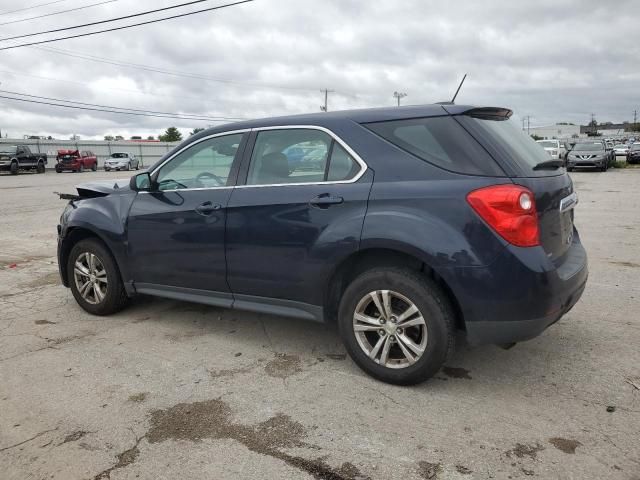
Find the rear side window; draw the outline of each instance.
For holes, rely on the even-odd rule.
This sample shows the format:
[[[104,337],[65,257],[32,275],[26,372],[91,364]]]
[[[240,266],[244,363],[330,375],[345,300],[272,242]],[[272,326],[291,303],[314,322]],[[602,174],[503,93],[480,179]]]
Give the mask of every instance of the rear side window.
[[[434,117],[371,123],[364,125],[369,129],[389,142],[423,160],[450,171],[464,174],[494,176],[505,176],[504,172],[481,146],[450,116],[444,117]]]

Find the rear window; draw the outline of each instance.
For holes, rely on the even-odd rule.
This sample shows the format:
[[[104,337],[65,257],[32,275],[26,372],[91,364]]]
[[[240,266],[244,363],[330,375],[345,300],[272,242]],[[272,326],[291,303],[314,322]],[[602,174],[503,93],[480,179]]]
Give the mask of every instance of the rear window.
[[[565,171],[560,168],[554,169],[534,170],[535,166],[550,160],[549,155],[540,144],[536,142],[528,135],[514,121],[503,118],[493,118],[465,115],[455,117],[477,138],[482,138],[483,144],[495,155],[507,162],[516,164],[524,176],[544,176],[557,175]]]
[[[444,117],[433,117],[381,122],[365,124],[368,129],[398,147],[423,160],[450,171],[466,174],[490,176],[505,176],[504,172],[481,146],[450,116]]]

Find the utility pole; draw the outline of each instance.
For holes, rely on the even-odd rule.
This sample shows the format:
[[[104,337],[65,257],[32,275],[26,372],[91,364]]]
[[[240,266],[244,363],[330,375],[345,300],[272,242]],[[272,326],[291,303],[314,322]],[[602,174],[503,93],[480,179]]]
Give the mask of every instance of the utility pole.
[[[407,96],[407,93],[405,93],[394,91],[393,95],[397,100],[397,105],[399,108],[401,98],[403,98]]]
[[[324,105],[321,105],[320,108],[321,111],[326,112],[328,111],[328,94],[334,92],[333,90],[325,89],[324,90],[320,90],[321,93],[324,93]]]
[[[637,110],[634,110],[634,114],[633,129],[636,130],[637,126]]]

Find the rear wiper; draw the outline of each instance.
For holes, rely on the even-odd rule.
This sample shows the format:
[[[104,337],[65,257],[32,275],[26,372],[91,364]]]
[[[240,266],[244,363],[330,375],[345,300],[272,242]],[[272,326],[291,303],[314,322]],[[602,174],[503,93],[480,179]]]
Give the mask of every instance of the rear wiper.
[[[539,163],[533,167],[533,170],[554,169],[556,169],[565,165],[564,161],[562,160],[548,160]]]

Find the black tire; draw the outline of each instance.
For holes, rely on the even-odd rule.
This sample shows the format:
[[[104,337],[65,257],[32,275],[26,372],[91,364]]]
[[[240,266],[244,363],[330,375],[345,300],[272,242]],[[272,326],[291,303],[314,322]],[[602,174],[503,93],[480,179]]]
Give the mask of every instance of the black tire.
[[[410,385],[422,382],[436,374],[453,352],[455,344],[454,327],[454,314],[447,297],[435,283],[419,272],[408,269],[391,267],[375,269],[365,272],[352,281],[344,293],[340,302],[338,317],[340,335],[347,351],[356,364],[364,371],[373,377],[384,382],[401,385]],[[425,321],[427,336],[426,345],[422,354],[414,364],[400,368],[389,368],[371,359],[360,346],[354,332],[353,319],[359,302],[372,292],[378,290],[391,290],[409,299],[418,309]],[[375,340],[376,332],[370,332]]]
[[[19,171],[19,167],[17,161],[16,163],[15,161],[11,163],[10,168],[10,173],[13,175],[17,175]]]
[[[68,283],[71,289],[73,295],[79,305],[87,312],[96,315],[109,315],[118,312],[126,305],[128,300],[118,268],[111,254],[101,241],[91,238],[82,240],[73,246],[67,262],[67,271]],[[75,281],[74,266],[79,257],[86,253],[92,254],[96,256],[106,271],[107,283],[106,291],[102,300],[96,303],[92,303],[86,300],[81,294]]]
[[[38,174],[42,174],[45,173],[45,166],[43,161],[39,161],[37,165],[37,166],[36,170]]]
[[[94,163],[91,168],[91,169],[93,172],[97,171],[97,163]]]

